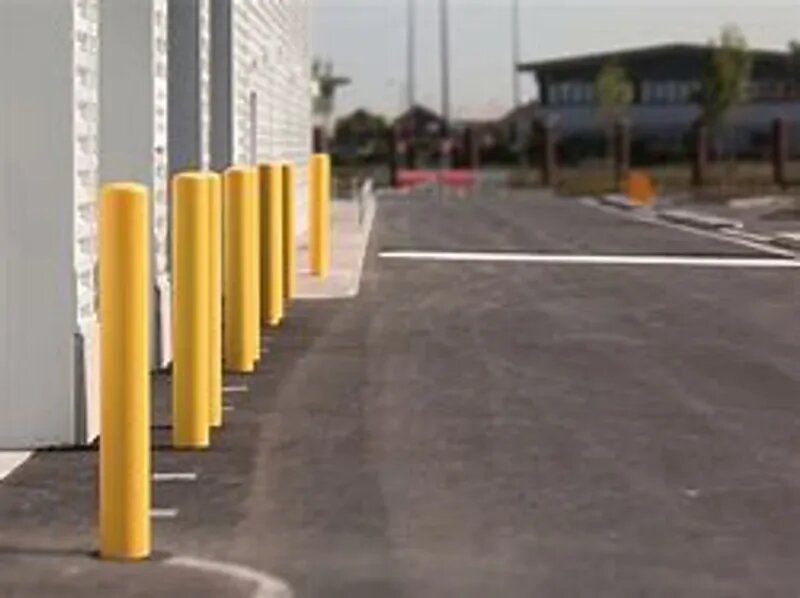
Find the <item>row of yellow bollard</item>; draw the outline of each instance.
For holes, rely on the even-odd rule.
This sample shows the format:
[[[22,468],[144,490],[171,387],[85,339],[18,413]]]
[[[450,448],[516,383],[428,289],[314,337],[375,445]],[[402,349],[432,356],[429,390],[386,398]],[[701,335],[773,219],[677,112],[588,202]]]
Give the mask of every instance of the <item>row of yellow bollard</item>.
[[[292,164],[270,164],[258,167],[234,166],[221,175],[209,172],[184,172],[173,178],[173,381],[172,414],[173,445],[179,449],[204,449],[210,447],[210,429],[223,425],[222,392],[223,369],[237,373],[253,372],[260,357],[261,325],[278,326],[284,317],[285,304],[295,296],[296,282],[295,211],[296,169]],[[150,461],[149,302],[150,208],[147,188],[137,184],[117,183],[104,186],[100,203],[101,424],[100,455],[100,554],[104,559],[135,560],[147,558],[151,550],[150,498],[151,470]],[[313,275],[326,277],[330,262],[330,158],[326,155],[313,155],[309,167],[309,266]]]

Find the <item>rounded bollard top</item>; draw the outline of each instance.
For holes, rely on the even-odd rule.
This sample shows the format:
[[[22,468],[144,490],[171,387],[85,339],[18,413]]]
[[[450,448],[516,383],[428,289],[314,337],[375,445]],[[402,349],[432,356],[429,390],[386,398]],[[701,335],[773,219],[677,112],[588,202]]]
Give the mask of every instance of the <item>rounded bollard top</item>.
[[[238,175],[244,175],[249,174],[255,171],[256,167],[252,165],[247,164],[245,165],[233,165],[229,167],[225,170],[225,174]]]
[[[174,175],[174,180],[199,181],[204,181],[208,180],[210,173],[202,171],[184,171],[178,173]]]
[[[102,196],[107,197],[121,198],[130,197],[139,197],[148,194],[148,188],[143,184],[132,182],[110,182],[112,183],[107,183],[102,186]]]

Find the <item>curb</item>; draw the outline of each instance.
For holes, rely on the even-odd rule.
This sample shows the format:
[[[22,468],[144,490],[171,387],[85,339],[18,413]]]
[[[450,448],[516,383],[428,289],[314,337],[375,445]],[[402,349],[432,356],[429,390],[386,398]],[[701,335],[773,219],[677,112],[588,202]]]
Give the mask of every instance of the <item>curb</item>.
[[[603,204],[621,209],[630,210],[639,208],[640,206],[631,202],[627,196],[619,194],[607,194],[598,196],[598,200]]]
[[[685,210],[664,210],[658,212],[659,217],[670,222],[691,226],[708,230],[735,229],[740,230],[744,228],[743,221],[721,217]]]
[[[784,233],[779,233],[771,237],[770,243],[781,248],[800,251],[800,232],[786,232]]]

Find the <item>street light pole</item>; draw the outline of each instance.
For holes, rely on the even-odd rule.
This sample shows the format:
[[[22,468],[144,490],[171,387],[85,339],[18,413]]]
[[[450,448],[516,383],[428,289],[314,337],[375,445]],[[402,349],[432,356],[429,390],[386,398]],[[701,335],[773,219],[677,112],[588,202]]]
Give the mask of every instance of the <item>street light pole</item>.
[[[517,67],[520,61],[520,40],[519,19],[520,15],[519,6],[519,0],[512,0],[511,21],[512,57],[512,76],[513,98],[513,104],[516,109],[521,105],[521,94],[519,77]]]
[[[414,107],[416,100],[416,90],[415,86],[416,72],[416,21],[415,0],[408,0],[407,5],[407,83],[406,87],[408,116],[406,130],[402,132],[406,146],[406,167],[413,170],[416,166],[415,141],[417,130],[417,125]]]
[[[415,59],[416,31],[415,0],[408,0],[407,7],[407,99],[408,109],[412,109],[416,101],[415,94],[415,72],[416,68]]]
[[[440,50],[441,58],[441,102],[442,118],[441,137],[442,165],[443,169],[449,167],[449,149],[448,144],[450,132],[450,71],[449,40],[449,19],[448,0],[440,0],[440,25],[441,29],[440,38],[441,46]]]

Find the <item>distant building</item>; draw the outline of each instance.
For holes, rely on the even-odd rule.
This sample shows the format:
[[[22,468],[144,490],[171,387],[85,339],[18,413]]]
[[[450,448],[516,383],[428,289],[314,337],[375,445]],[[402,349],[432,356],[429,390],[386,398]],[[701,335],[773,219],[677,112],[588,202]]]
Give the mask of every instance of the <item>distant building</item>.
[[[634,86],[634,101],[627,114],[635,138],[675,139],[683,137],[702,113],[696,99],[701,89],[703,74],[713,51],[706,45],[668,44],[657,46],[518,64],[518,71],[534,75],[539,91],[540,107],[534,109],[537,117],[557,122],[561,137],[578,134],[602,134],[604,123],[599,113],[594,81],[604,65],[611,60],[624,67]],[[753,68],[745,102],[731,112],[727,125],[739,151],[757,151],[764,143],[763,137],[777,116],[800,122],[800,99],[790,83],[790,55],[785,51],[752,50]],[[799,130],[793,136],[800,142]]]

